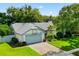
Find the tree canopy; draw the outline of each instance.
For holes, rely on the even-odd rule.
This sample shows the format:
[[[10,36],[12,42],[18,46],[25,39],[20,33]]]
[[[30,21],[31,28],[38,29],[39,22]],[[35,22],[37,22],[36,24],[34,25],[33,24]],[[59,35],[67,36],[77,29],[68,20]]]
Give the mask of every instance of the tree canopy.
[[[65,6],[59,11],[59,19],[60,23],[59,27],[60,31],[65,32],[65,31],[69,31],[73,32],[79,30],[79,4],[71,4],[73,5]]]
[[[30,6],[25,5],[25,6],[21,8],[9,7],[7,10],[7,12],[10,17],[13,23],[14,22],[41,22],[42,20],[42,16],[39,11],[38,9],[34,8],[34,9]]]

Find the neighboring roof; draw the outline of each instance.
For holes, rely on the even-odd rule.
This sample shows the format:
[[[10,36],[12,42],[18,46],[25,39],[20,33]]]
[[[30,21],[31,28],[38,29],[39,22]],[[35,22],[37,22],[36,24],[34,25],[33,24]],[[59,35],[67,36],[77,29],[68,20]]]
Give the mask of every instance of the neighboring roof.
[[[19,34],[22,34],[31,29],[35,29],[39,27],[40,28],[44,30],[47,30],[49,25],[50,25],[51,22],[44,22],[40,23],[16,23],[12,24],[12,26],[15,32]]]

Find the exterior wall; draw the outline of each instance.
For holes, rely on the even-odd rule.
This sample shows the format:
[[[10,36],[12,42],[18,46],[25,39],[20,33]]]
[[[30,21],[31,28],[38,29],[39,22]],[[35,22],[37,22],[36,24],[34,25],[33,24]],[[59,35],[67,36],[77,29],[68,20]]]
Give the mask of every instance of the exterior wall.
[[[16,38],[20,41],[18,42],[24,42],[24,39],[22,35],[18,34],[16,34]]]
[[[32,40],[30,40],[32,42],[34,42],[34,40],[37,41],[37,42],[42,41],[43,41],[44,37],[45,39],[45,34],[42,30],[36,29],[38,30],[35,29],[34,31],[30,30],[27,32],[21,35],[20,34],[16,34],[16,38],[18,38],[19,42],[24,42],[25,40],[25,42],[28,41],[29,41],[29,40],[30,39],[34,39]],[[42,33],[41,34],[41,39],[39,41],[37,37],[40,37],[38,36],[37,35],[39,35],[35,33]],[[30,35],[33,35],[36,34],[36,37],[35,39],[35,36],[31,36],[31,38]],[[29,38],[27,41],[26,38],[27,35],[28,37]]]

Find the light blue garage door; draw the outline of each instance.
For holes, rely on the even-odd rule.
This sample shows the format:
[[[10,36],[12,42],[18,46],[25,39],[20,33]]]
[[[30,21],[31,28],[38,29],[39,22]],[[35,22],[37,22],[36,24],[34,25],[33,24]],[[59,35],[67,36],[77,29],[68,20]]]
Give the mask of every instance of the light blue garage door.
[[[42,41],[42,37],[43,33],[35,33],[37,34],[26,35],[26,43],[29,44],[36,43],[37,42],[41,42]]]

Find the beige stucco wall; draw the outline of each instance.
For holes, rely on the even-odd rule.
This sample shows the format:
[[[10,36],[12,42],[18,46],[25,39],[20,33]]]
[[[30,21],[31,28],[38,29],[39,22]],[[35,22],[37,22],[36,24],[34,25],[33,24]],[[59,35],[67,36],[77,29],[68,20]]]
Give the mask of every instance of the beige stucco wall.
[[[16,37],[19,41],[20,42],[24,42],[23,36],[19,34],[16,33],[15,37],[16,35]]]

